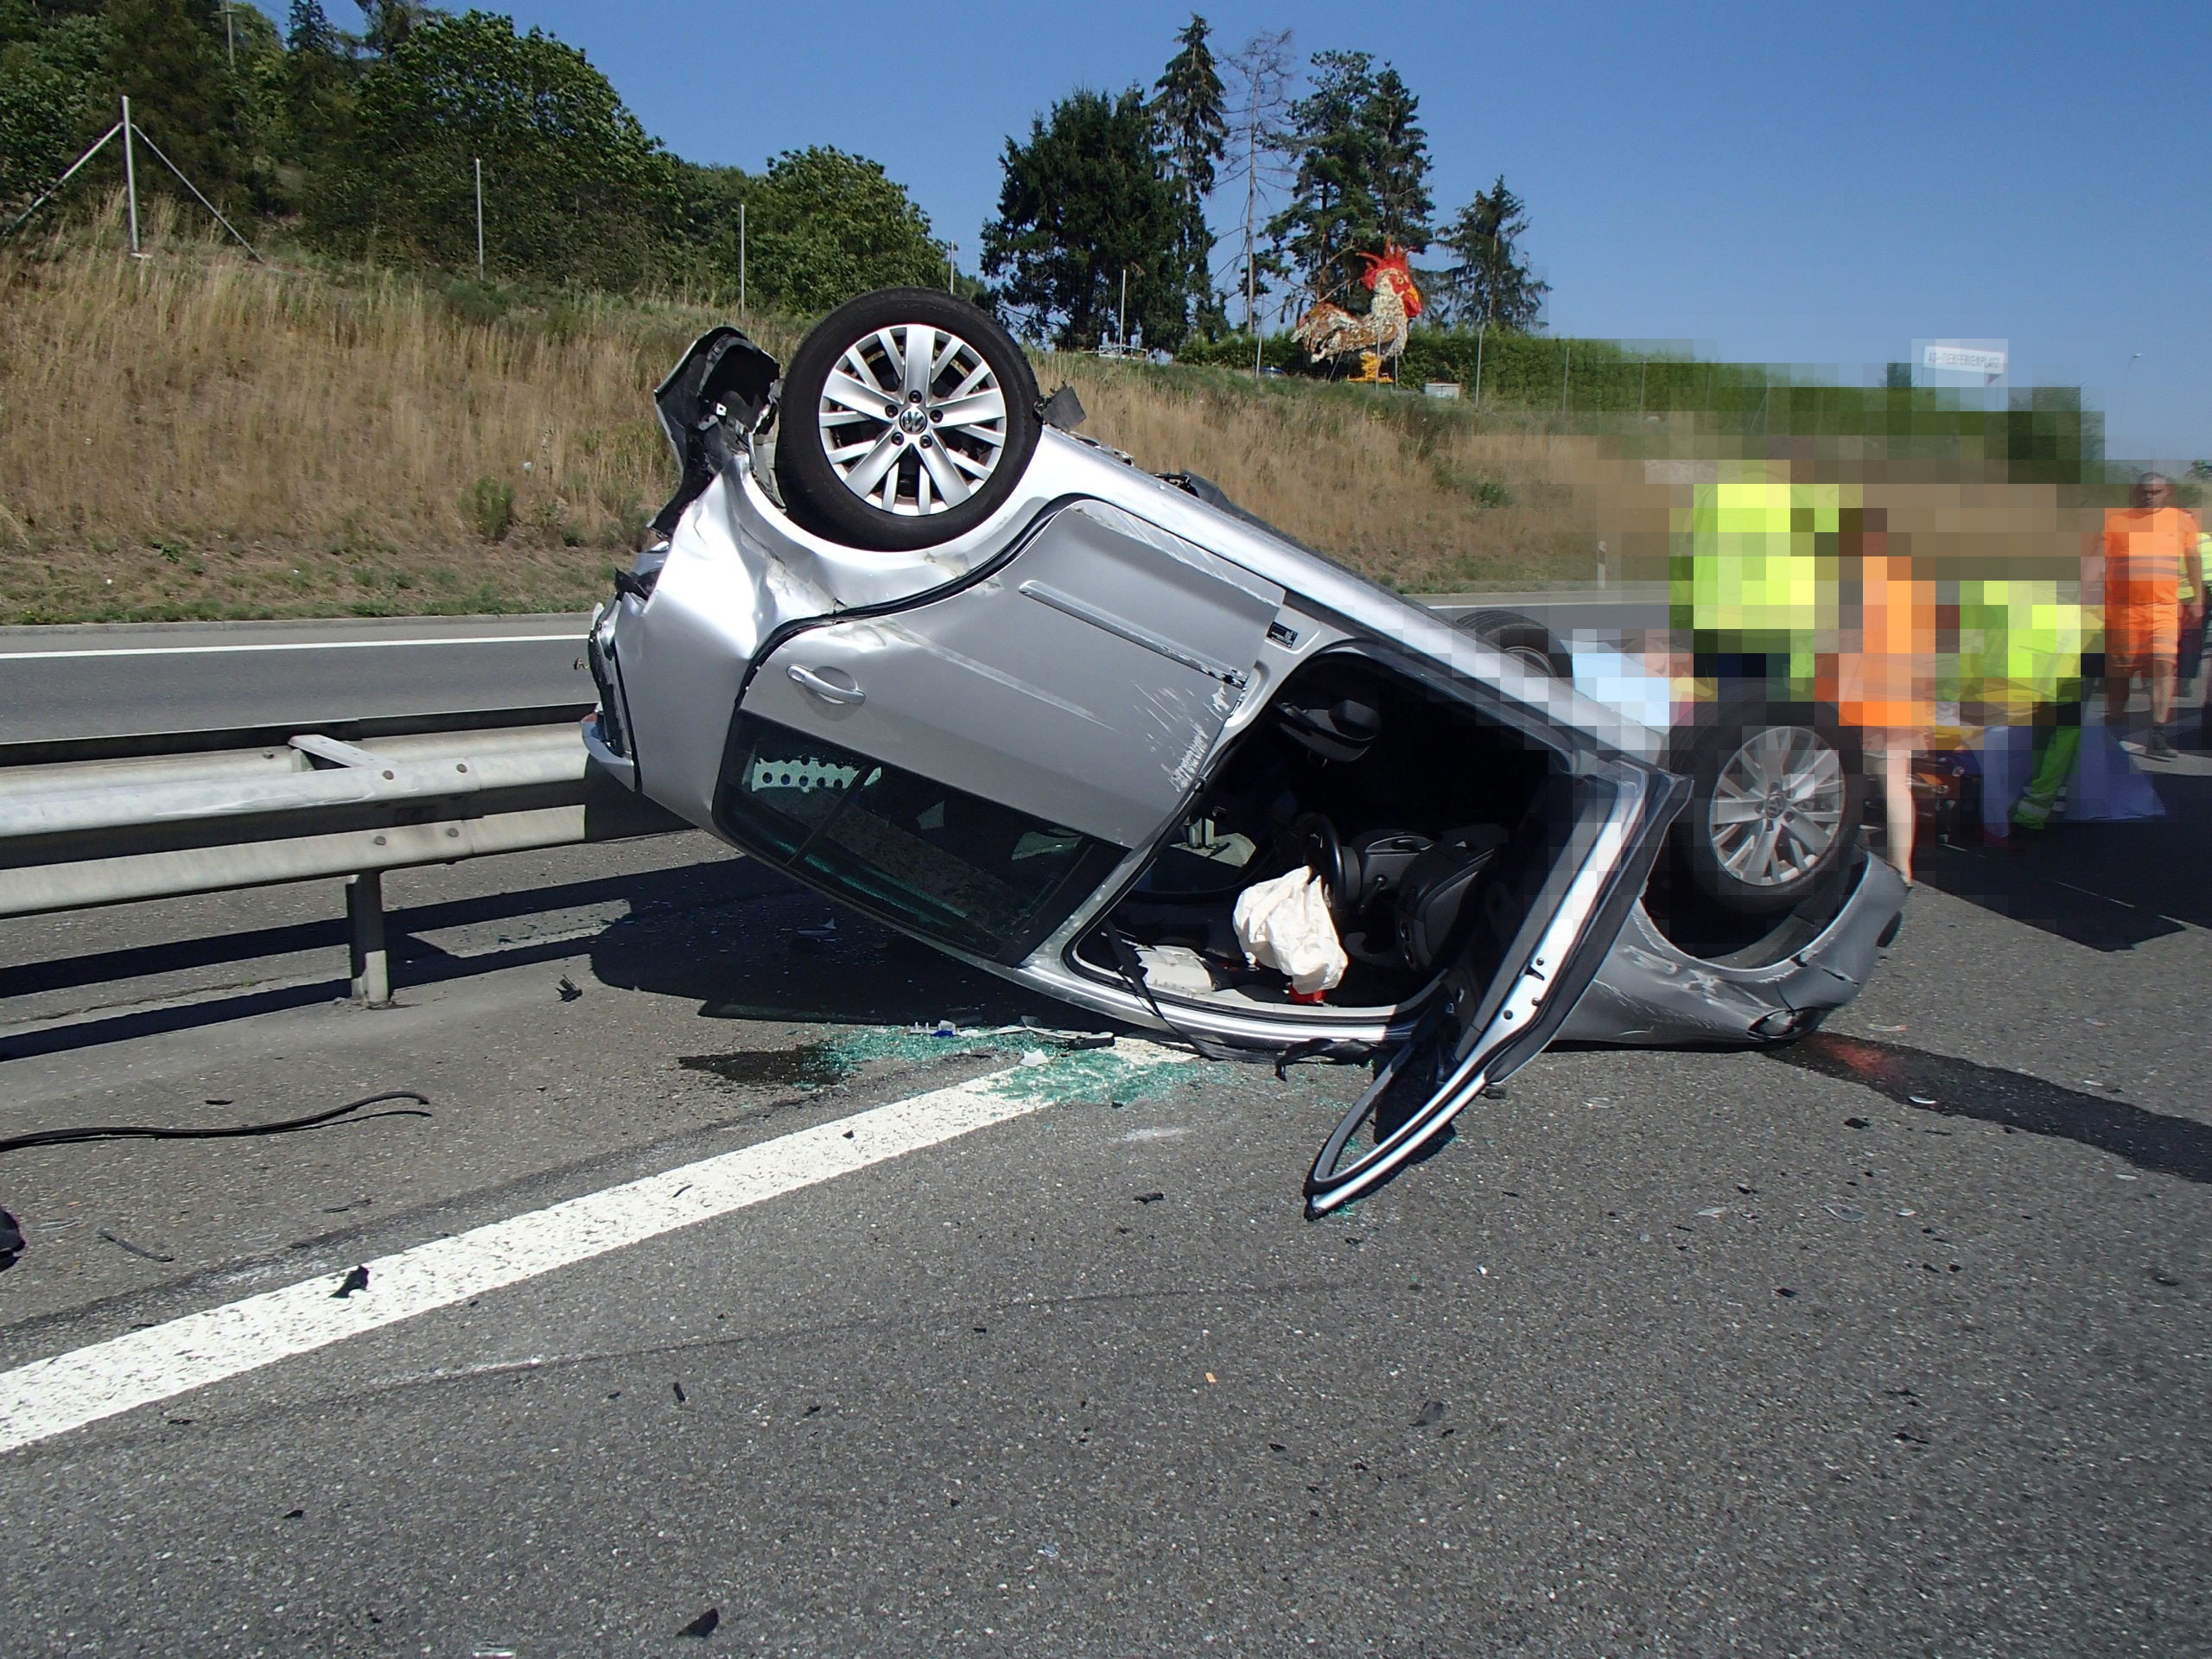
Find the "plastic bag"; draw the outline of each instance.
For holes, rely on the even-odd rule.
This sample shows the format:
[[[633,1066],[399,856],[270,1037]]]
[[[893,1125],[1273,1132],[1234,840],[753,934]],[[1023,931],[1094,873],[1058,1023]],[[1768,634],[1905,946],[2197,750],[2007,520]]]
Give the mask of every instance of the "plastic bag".
[[[1350,963],[1329,912],[1322,882],[1310,868],[1300,868],[1243,891],[1232,912],[1235,932],[1249,963],[1277,969],[1289,977],[1294,993],[1313,999],[1340,983]]]

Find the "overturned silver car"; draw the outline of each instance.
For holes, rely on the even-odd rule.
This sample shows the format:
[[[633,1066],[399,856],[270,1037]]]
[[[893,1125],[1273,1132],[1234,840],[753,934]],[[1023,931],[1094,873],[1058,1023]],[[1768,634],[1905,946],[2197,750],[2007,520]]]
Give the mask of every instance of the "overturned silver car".
[[[733,328],[701,339],[656,394],[683,481],[590,632],[601,703],[585,734],[597,762],[635,789],[804,883],[952,955],[1084,1008],[1219,1052],[1372,1059],[1376,1078],[1317,1155],[1305,1188],[1316,1215],[1386,1179],[1476,1097],[1554,1042],[1763,1044],[1797,1036],[1858,993],[1902,911],[1903,884],[1832,821],[1816,854],[1774,866],[1773,904],[1714,904],[1667,832],[1696,785],[1668,761],[1681,742],[1574,690],[1554,641],[1531,647],[1526,620],[1481,614],[1460,628],[1288,539],[1191,475],[1154,476],[1075,433],[1071,393],[1043,401],[1019,346],[984,312],[944,294],[907,289],[864,296],[824,319],[784,368]],[[1252,957],[1236,926],[1239,895],[1302,867],[1316,874],[1344,967],[1318,1000]],[[1833,755],[1778,781],[1764,811],[1785,823],[1834,778]]]

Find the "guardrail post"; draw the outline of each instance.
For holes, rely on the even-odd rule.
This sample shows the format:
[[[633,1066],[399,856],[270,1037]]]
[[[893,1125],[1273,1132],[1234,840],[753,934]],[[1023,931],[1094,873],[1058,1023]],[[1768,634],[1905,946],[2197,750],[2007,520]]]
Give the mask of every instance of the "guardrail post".
[[[352,994],[354,1001],[372,1008],[390,1006],[391,996],[379,873],[371,870],[349,878],[346,887]]]

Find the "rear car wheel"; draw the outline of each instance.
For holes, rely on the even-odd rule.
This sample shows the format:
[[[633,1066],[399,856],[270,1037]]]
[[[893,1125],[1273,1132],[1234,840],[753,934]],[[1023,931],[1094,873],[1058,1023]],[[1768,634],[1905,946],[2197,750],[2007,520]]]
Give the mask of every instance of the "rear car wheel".
[[[911,551],[950,540],[976,527],[1006,502],[1034,452],[1040,428],[1036,384],[1027,359],[1007,332],[978,307],[934,289],[896,288],[861,296],[830,313],[802,342],[785,374],[779,407],[775,474],[786,508],[805,527],[850,546]]]
[[[1693,796],[1671,830],[1678,861],[1697,888],[1718,904],[1745,914],[1769,913],[1790,909],[1805,900],[1841,865],[1860,819],[1864,787],[1857,747],[1830,713],[1811,706],[1774,702],[1760,691],[1745,690],[1725,697],[1676,736],[1668,767],[1693,779]]]
[[[1454,628],[1471,634],[1535,671],[1564,682],[1573,682],[1572,657],[1548,627],[1523,613],[1507,609],[1486,608],[1473,611],[1453,622]]]

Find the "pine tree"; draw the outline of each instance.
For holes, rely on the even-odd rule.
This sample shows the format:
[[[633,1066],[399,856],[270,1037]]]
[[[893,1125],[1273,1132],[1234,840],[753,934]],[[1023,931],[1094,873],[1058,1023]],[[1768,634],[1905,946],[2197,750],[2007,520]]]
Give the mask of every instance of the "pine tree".
[[[1128,273],[1128,321],[1154,345],[1172,348],[1181,342],[1187,325],[1188,294],[1177,239],[1180,220],[1175,189],[1162,171],[1152,118],[1137,88],[1116,96],[1079,90],[1034,120],[1027,143],[1007,142],[999,214],[985,226],[983,270],[1006,278],[999,297],[1011,308],[1026,311],[1063,347],[1087,348],[1117,311],[1122,273]]]
[[[1312,92],[1292,106],[1293,128],[1300,159],[1291,203],[1268,226],[1278,249],[1317,299],[1342,298],[1364,270],[1360,253],[1377,253],[1392,242],[1418,252],[1432,239],[1426,133],[1417,122],[1418,100],[1387,62],[1378,72],[1367,52],[1332,52],[1314,54]]]
[[[1378,212],[1373,188],[1379,156],[1369,109],[1376,92],[1372,54],[1363,52],[1324,51],[1312,57],[1312,91],[1292,105],[1290,113],[1299,157],[1291,202],[1267,226],[1269,237],[1310,293],[1317,299],[1336,298],[1349,289],[1361,266],[1353,255],[1372,238]]]
[[[360,9],[366,24],[360,43],[378,58],[389,60],[415,29],[440,14],[418,0],[361,0]]]
[[[1224,86],[1209,44],[1210,29],[1204,17],[1193,12],[1189,24],[1175,36],[1181,49],[1170,60],[1156,86],[1150,111],[1157,129],[1169,177],[1176,191],[1178,213],[1175,248],[1186,291],[1197,301],[1202,325],[1210,320],[1218,327],[1218,307],[1213,301],[1211,261],[1213,239],[1207,226],[1205,206],[1214,188],[1227,137]]]
[[[1203,16],[1194,12],[1188,25],[1174,37],[1181,48],[1169,61],[1156,86],[1151,111],[1161,133],[1173,176],[1184,182],[1200,200],[1211,194],[1227,138],[1224,86],[1209,44],[1211,29]]]
[[[1523,201],[1509,189],[1501,174],[1489,192],[1478,194],[1459,213],[1438,238],[1461,258],[1448,272],[1455,317],[1462,322],[1524,332],[1538,326],[1549,284],[1536,277],[1518,252],[1518,241],[1529,228]]]
[[[312,166],[336,156],[351,130],[353,70],[343,35],[333,26],[321,0],[291,0],[285,58],[286,92],[296,159]]]
[[[1375,149],[1376,228],[1385,245],[1395,245],[1417,252],[1426,249],[1434,234],[1428,218],[1434,207],[1427,186],[1430,164],[1424,128],[1418,124],[1418,99],[1388,63],[1376,78],[1374,94],[1365,112]]]
[[[340,48],[340,36],[329,20],[321,0],[290,0],[286,41],[288,51],[325,58],[336,57]]]

